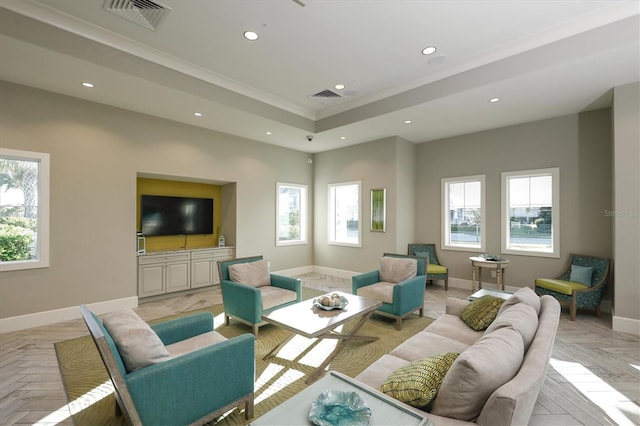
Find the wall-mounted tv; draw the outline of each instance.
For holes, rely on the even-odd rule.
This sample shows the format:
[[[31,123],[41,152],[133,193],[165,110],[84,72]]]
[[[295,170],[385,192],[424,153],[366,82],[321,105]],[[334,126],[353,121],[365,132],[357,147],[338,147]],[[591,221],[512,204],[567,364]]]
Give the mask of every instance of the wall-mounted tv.
[[[170,196],[142,195],[141,206],[141,232],[146,236],[180,235],[213,234],[213,199],[209,198],[180,197]]]

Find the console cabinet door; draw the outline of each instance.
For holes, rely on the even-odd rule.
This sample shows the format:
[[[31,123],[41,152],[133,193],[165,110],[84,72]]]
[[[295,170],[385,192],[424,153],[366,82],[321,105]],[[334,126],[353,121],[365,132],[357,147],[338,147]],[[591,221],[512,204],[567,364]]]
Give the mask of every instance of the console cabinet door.
[[[189,289],[190,285],[190,261],[180,261],[178,262],[169,262],[166,266],[166,293]]]
[[[191,288],[198,288],[213,285],[213,280],[214,274],[217,275],[217,271],[214,271],[214,260],[212,251],[204,251],[202,252],[192,253],[191,268]]]
[[[138,293],[140,297],[150,296],[165,293],[165,285],[164,262],[164,263],[143,265],[139,266],[138,287]]]

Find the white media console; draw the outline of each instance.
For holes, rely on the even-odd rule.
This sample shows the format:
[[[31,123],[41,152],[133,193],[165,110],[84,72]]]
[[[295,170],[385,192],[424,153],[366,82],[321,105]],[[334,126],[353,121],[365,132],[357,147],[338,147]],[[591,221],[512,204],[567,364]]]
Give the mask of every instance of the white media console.
[[[217,261],[232,259],[234,255],[234,247],[218,247],[216,248],[206,248],[145,253],[138,255],[138,297],[142,298],[180,291],[205,287],[219,284]]]

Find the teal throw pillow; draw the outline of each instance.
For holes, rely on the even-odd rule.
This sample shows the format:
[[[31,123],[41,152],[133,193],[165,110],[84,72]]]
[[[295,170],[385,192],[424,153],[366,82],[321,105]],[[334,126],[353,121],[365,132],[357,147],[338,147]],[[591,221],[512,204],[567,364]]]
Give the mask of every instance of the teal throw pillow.
[[[593,267],[585,267],[571,264],[571,271],[569,281],[574,282],[580,283],[591,287],[592,283]]]

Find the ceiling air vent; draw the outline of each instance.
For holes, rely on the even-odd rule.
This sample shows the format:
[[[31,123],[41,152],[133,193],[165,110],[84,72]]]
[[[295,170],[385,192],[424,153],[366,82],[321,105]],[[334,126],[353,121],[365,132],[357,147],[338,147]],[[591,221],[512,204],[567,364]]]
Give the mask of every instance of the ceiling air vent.
[[[339,98],[342,96],[328,89],[326,89],[313,95],[312,96],[312,97],[317,98]]]
[[[104,9],[121,16],[146,28],[154,31],[162,21],[166,15],[171,9],[165,6],[150,0],[105,0]]]
[[[323,104],[326,104],[339,99],[343,97],[339,94],[334,92],[328,89],[326,89],[314,94],[309,96],[310,99],[314,100]]]

